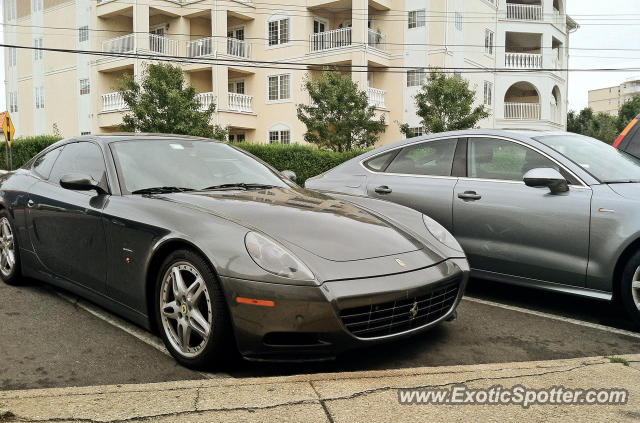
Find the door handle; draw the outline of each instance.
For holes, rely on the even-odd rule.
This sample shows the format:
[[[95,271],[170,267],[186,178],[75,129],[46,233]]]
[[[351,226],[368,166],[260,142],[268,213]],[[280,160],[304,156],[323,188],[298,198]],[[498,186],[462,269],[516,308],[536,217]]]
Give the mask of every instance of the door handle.
[[[35,204],[33,200],[29,199],[27,203],[27,206],[30,208],[32,208]]]
[[[392,189],[391,189],[387,186],[380,186],[376,188],[375,187],[375,192],[379,194],[383,194],[383,195],[392,193]]]
[[[474,201],[479,200],[483,197],[474,191],[465,191],[464,193],[460,193],[458,194],[458,198],[465,200],[469,200]]]

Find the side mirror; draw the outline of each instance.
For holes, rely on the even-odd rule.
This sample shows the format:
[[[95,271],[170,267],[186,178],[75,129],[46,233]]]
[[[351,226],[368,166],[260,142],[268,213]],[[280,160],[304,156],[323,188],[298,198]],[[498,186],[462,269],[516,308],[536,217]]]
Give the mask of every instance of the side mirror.
[[[297,177],[296,173],[290,170],[285,170],[281,172],[281,175],[293,182],[295,182],[297,181]]]
[[[569,186],[567,181],[561,173],[555,169],[551,168],[537,168],[529,171],[523,176],[524,183],[528,186],[538,188],[545,187],[549,188],[552,194],[557,194],[567,192],[569,191]]]
[[[83,174],[69,174],[61,177],[60,182],[60,186],[65,189],[81,191],[87,191],[96,190],[100,194],[104,194],[106,191],[100,186],[99,182],[95,181],[91,176]]]

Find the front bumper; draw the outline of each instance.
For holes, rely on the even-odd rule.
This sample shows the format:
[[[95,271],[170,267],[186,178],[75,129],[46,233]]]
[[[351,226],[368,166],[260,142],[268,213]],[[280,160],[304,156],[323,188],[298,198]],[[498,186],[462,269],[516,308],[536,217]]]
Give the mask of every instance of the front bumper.
[[[350,280],[327,282],[319,286],[301,286],[265,283],[225,277],[220,277],[229,308],[239,351],[246,358],[252,360],[283,361],[313,361],[331,359],[341,352],[361,346],[371,345],[414,335],[424,331],[449,318],[454,312],[464,292],[469,274],[469,267],[466,259],[449,259],[439,264],[423,269],[394,275]],[[256,306],[237,302],[236,297],[242,297],[274,301],[275,307]],[[373,325],[375,321],[380,322],[378,326]]]

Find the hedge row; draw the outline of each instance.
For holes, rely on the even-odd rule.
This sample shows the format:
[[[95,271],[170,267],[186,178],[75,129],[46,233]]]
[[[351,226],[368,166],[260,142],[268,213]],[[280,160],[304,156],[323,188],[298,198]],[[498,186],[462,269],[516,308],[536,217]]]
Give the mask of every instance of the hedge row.
[[[363,150],[359,150],[339,153],[331,151],[319,150],[310,146],[296,145],[239,143],[235,145],[256,156],[279,170],[292,170],[297,174],[298,182],[301,186],[309,178],[320,174],[346,161],[363,153]],[[12,151],[14,169],[19,168],[39,152],[51,144],[61,139],[53,136],[39,136],[28,138],[21,138],[14,140]],[[0,169],[7,169],[6,152],[5,142],[0,142]]]

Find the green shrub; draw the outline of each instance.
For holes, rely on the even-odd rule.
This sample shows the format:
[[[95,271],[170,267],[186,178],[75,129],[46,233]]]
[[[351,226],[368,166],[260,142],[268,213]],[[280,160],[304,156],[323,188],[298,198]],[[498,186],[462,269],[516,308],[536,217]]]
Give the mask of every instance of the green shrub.
[[[12,168],[16,169],[22,166],[38,153],[50,145],[61,139],[60,137],[46,135],[33,137],[21,138],[15,139],[12,144]],[[6,142],[0,142],[0,169],[8,170]]]
[[[302,186],[307,179],[320,174],[332,168],[365,152],[365,150],[357,150],[346,152],[337,152],[322,150],[308,146],[297,145],[239,143],[234,145],[256,156],[279,170],[293,170],[297,176],[297,182]],[[36,136],[38,137],[21,138],[14,140],[12,149],[13,163],[13,169],[19,168],[39,152],[61,138],[53,136]],[[6,147],[4,142],[0,142],[0,169],[7,169],[6,154]]]
[[[295,172],[297,176],[297,184],[303,186],[306,179],[320,174],[332,168],[365,152],[367,150],[356,150],[345,152],[337,152],[322,150],[308,146],[297,145],[239,143],[234,145],[256,156],[266,162],[280,171],[287,170],[291,170]]]

